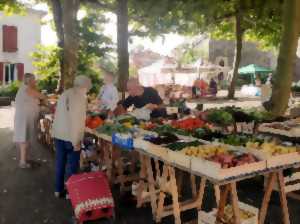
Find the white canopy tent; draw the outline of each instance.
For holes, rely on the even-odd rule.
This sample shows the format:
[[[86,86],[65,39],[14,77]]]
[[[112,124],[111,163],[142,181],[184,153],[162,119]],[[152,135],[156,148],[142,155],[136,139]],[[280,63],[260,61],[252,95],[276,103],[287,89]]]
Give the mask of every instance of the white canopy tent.
[[[166,65],[165,60],[161,60],[154,63],[147,67],[142,68],[138,71],[138,75],[140,83],[144,86],[168,85],[173,84],[174,84],[186,86],[192,86],[194,82],[198,77],[199,76],[197,70],[198,69],[177,69],[177,65],[175,64],[167,64]]]
[[[177,64],[171,63],[166,63],[166,60],[162,59],[148,66],[138,70],[138,75],[140,83],[144,86],[168,85],[173,84],[185,86],[192,86],[195,80],[199,78],[202,78],[208,81],[212,78],[216,78],[219,72],[224,72],[226,76],[230,68],[211,64],[209,65],[200,65],[200,66],[196,64],[188,66],[181,68],[182,69],[177,68]]]

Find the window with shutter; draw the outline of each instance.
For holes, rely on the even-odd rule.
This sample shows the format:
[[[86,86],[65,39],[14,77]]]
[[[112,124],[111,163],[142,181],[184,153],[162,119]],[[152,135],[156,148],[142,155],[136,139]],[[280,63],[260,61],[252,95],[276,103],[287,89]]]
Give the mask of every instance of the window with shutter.
[[[18,48],[17,41],[18,43],[17,27],[15,26],[11,26],[3,25],[2,29],[3,31],[3,52],[17,52]]]
[[[24,64],[22,63],[18,63],[16,64],[17,68],[17,72],[18,78],[19,81],[23,81],[24,73]]]
[[[3,85],[3,78],[4,64],[3,62],[0,62],[0,85]]]

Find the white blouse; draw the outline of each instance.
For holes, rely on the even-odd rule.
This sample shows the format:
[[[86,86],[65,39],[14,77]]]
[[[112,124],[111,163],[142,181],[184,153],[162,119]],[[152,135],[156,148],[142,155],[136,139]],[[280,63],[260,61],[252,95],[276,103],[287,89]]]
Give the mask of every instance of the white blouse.
[[[101,101],[100,109],[107,109],[113,111],[117,106],[118,100],[119,102],[119,97],[117,88],[112,84],[105,84],[101,89],[98,97]]]
[[[66,141],[69,141],[75,146],[81,142],[84,136],[86,115],[87,101],[86,94],[78,89],[72,88],[65,91],[60,97],[58,101],[53,123],[52,136],[55,138]]]

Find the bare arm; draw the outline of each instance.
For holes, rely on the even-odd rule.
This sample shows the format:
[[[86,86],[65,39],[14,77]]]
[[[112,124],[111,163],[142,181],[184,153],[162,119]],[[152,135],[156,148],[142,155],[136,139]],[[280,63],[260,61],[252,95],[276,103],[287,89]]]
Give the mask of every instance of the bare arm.
[[[33,97],[41,100],[46,99],[46,96],[38,91],[38,90],[30,88],[26,88],[28,89],[26,90],[28,94],[29,95]]]

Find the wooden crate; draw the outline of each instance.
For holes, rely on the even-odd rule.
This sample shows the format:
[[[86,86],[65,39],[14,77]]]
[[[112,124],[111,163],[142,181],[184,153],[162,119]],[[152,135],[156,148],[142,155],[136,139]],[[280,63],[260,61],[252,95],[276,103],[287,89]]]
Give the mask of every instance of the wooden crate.
[[[254,214],[254,216],[246,220],[241,220],[241,224],[258,224],[258,216],[259,210],[256,208],[250,205],[240,202],[239,201],[239,205],[240,209],[242,209],[246,211]],[[216,222],[216,218],[217,210],[215,209],[213,209],[213,211],[206,213],[208,212],[200,211],[198,213],[198,224],[215,224]]]
[[[250,152],[255,153],[256,156],[261,159],[266,160],[267,166],[267,168],[273,168],[285,165],[288,165],[300,162],[300,154],[297,152],[284,154],[278,155],[272,155],[265,153],[262,151],[254,149],[251,149]]]
[[[167,151],[170,162],[178,165],[187,169],[191,169],[191,157],[186,155],[183,153],[177,151],[173,151],[168,149]]]
[[[146,152],[147,153],[151,154],[153,156],[157,157],[162,160],[170,162],[168,161],[170,161],[167,149],[161,146],[153,144],[149,142],[144,140],[141,138],[136,138],[138,139],[134,139],[134,148],[137,148],[142,150]]]
[[[266,169],[266,161],[264,161],[264,160],[248,164],[246,164],[239,166],[228,168],[222,168],[220,164],[215,162],[210,161],[200,158],[192,157],[191,164],[191,169],[192,171],[200,173],[212,178],[216,179],[221,180],[242,175],[259,171]]]

